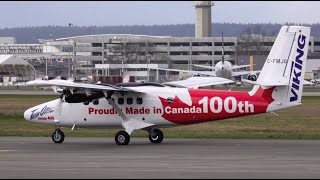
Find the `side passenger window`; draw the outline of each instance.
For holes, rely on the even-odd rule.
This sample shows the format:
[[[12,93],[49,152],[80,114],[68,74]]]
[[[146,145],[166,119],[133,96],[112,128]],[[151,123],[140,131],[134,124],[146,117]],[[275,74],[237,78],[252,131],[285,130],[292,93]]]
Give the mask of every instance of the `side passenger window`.
[[[142,104],[143,102],[142,98],[137,98],[137,104]]]
[[[131,98],[127,98],[127,104],[129,105],[133,104],[133,99]]]
[[[122,105],[123,103],[124,105],[124,98],[119,98],[118,100],[118,104]]]

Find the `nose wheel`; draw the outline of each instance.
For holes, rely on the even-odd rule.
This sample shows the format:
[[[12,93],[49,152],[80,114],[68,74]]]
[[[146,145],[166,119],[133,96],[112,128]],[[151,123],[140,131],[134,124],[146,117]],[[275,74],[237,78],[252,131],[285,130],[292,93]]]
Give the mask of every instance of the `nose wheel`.
[[[62,143],[64,140],[65,135],[64,134],[60,129],[56,129],[53,133],[52,135],[52,139],[54,143]]]
[[[159,129],[153,129],[149,134],[149,139],[151,143],[160,143],[162,142],[164,137],[163,132]]]

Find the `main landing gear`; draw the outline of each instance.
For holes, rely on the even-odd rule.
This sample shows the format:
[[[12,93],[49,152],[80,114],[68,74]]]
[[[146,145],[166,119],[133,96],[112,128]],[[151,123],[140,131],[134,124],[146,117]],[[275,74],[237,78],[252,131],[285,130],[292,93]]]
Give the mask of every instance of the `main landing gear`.
[[[64,140],[65,135],[64,134],[60,129],[56,129],[53,133],[52,135],[52,139],[54,143],[62,143]]]
[[[149,135],[149,139],[151,143],[160,143],[162,142],[164,137],[163,132],[159,129],[155,129],[157,128],[149,130],[148,131]],[[121,145],[128,145],[130,141],[130,136],[127,132],[122,130],[122,131],[117,132],[115,136],[115,140],[116,144]],[[64,140],[65,136],[63,132],[58,128],[52,133],[52,139],[54,143],[62,143]]]
[[[158,129],[153,129],[149,131],[148,130],[149,135],[149,139],[151,143],[161,143],[163,140],[164,136],[162,131]],[[130,141],[130,135],[125,131],[118,131],[115,136],[115,140],[116,144],[121,145],[128,145]]]
[[[129,144],[130,140],[130,136],[127,132],[123,131],[120,131],[116,133],[115,138],[115,142],[119,145],[125,145]]]
[[[162,131],[158,129],[153,129],[149,134],[149,139],[151,143],[161,143],[163,140],[164,136]]]

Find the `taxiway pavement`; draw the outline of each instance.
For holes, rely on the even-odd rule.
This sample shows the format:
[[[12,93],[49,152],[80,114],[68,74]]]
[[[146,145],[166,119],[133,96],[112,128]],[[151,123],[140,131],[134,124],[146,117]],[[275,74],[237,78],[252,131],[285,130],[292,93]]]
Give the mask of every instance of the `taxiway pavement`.
[[[116,145],[113,138],[89,138],[67,137],[62,144],[54,144],[49,137],[0,137],[0,177],[5,179],[12,178],[78,178],[141,178],[145,179],[182,178],[235,178],[239,179],[268,178],[320,178],[320,140],[279,140],[209,139],[166,139],[160,144],[151,144],[147,138],[136,138],[132,137],[129,145],[125,146]]]

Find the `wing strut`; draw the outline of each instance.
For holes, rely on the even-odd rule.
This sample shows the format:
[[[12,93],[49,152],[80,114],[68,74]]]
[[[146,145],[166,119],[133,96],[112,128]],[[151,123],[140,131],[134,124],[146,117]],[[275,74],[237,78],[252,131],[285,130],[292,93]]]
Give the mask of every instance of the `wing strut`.
[[[109,103],[109,104],[113,106],[116,111],[120,116],[122,119],[122,125],[125,130],[129,135],[131,134],[133,130],[142,129],[151,126],[156,125],[151,123],[146,123],[140,120],[129,118],[125,115],[118,105],[112,100],[111,96],[113,95],[114,91],[105,91],[103,92],[105,96],[105,97]]]

